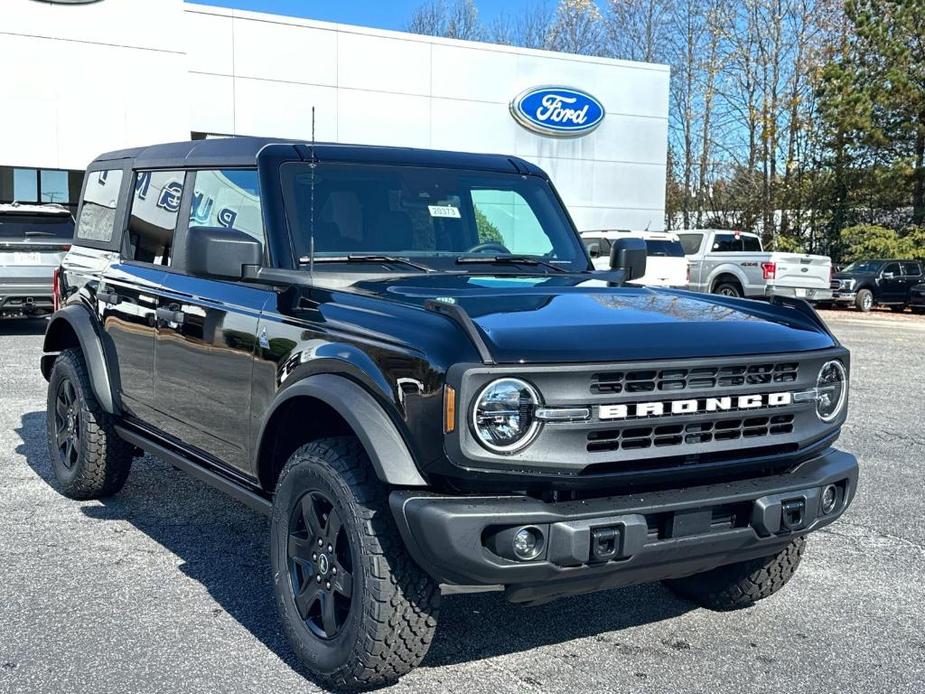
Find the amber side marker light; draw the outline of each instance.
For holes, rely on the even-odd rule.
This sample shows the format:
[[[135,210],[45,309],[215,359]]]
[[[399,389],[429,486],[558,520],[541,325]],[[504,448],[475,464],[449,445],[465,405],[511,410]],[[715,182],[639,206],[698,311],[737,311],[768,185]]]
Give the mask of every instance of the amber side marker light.
[[[456,414],[456,392],[453,387],[446,385],[444,391],[444,433],[450,433],[455,430]]]

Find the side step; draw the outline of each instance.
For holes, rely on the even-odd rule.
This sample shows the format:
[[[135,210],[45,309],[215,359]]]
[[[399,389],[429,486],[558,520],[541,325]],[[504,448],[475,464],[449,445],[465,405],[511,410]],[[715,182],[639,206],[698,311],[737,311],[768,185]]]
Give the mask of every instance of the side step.
[[[254,509],[268,516],[272,514],[272,501],[265,496],[244,486],[217,470],[203,465],[151,439],[136,431],[117,424],[114,429],[122,439],[219,490]]]

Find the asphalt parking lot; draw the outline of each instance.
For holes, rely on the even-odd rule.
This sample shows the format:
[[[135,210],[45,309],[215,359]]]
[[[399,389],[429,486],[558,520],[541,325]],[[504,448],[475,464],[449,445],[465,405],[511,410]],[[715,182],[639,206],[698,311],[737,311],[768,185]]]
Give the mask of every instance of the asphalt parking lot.
[[[853,352],[851,414],[840,444],[861,459],[862,475],[857,499],[842,521],[811,536],[801,570],[781,593],[752,608],[734,613],[715,614],[676,598],[657,584],[562,600],[539,607],[513,607],[495,595],[452,596],[445,600],[438,635],[424,664],[394,688],[399,691],[542,692],[606,691],[625,692],[809,691],[898,692],[925,691],[925,321],[841,312],[825,312],[834,332]],[[271,596],[266,519],[150,457],[137,462],[123,493],[105,502],[73,502],[56,493],[45,449],[45,383],[37,369],[43,323],[0,322],[0,692],[303,692],[317,689],[302,674],[278,626]]]

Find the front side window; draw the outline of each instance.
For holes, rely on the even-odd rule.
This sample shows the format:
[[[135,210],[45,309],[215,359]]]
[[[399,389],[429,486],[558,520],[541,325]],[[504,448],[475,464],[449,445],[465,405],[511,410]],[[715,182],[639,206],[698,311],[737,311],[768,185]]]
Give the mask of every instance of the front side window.
[[[893,262],[889,263],[884,267],[883,272],[884,275],[890,274],[894,277],[900,275],[900,270],[899,263]]]
[[[320,164],[313,169],[306,164],[292,163],[283,166],[282,175],[286,207],[299,260],[306,263],[313,237],[315,261],[367,254],[397,256],[427,267],[458,270],[459,258],[490,261],[499,256],[527,256],[570,270],[587,271],[589,262],[578,237],[548,183],[539,177],[472,170],[445,169],[405,166]],[[316,269],[331,269],[328,263]]]
[[[681,245],[685,255],[692,255],[698,252],[702,243],[704,235],[699,233],[691,233],[687,234],[680,234],[679,236]]]
[[[177,223],[184,183],[184,171],[138,171],[135,177],[128,231],[133,260],[160,265],[169,265],[173,238]]]
[[[232,229],[246,233],[262,243],[265,242],[257,174],[256,170],[230,170],[201,170],[196,172],[189,218],[189,227],[199,226],[220,227]]]
[[[88,172],[83,202],[79,216],[76,233],[76,238],[90,241],[107,242],[111,241],[114,229],[116,211],[123,175],[122,170],[108,170]]]

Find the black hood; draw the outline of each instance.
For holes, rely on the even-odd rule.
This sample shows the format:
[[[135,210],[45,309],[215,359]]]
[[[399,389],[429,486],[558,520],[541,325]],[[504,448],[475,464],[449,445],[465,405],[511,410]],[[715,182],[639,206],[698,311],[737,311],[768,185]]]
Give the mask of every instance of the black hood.
[[[421,306],[430,298],[460,305],[476,324],[496,361],[503,363],[601,362],[623,360],[743,355],[817,350],[833,346],[834,340],[798,310],[763,302],[731,299],[671,290],[657,290],[641,287],[614,287],[586,276],[532,277],[454,275],[440,274],[397,277],[378,281],[360,281],[350,289],[366,295]]]

